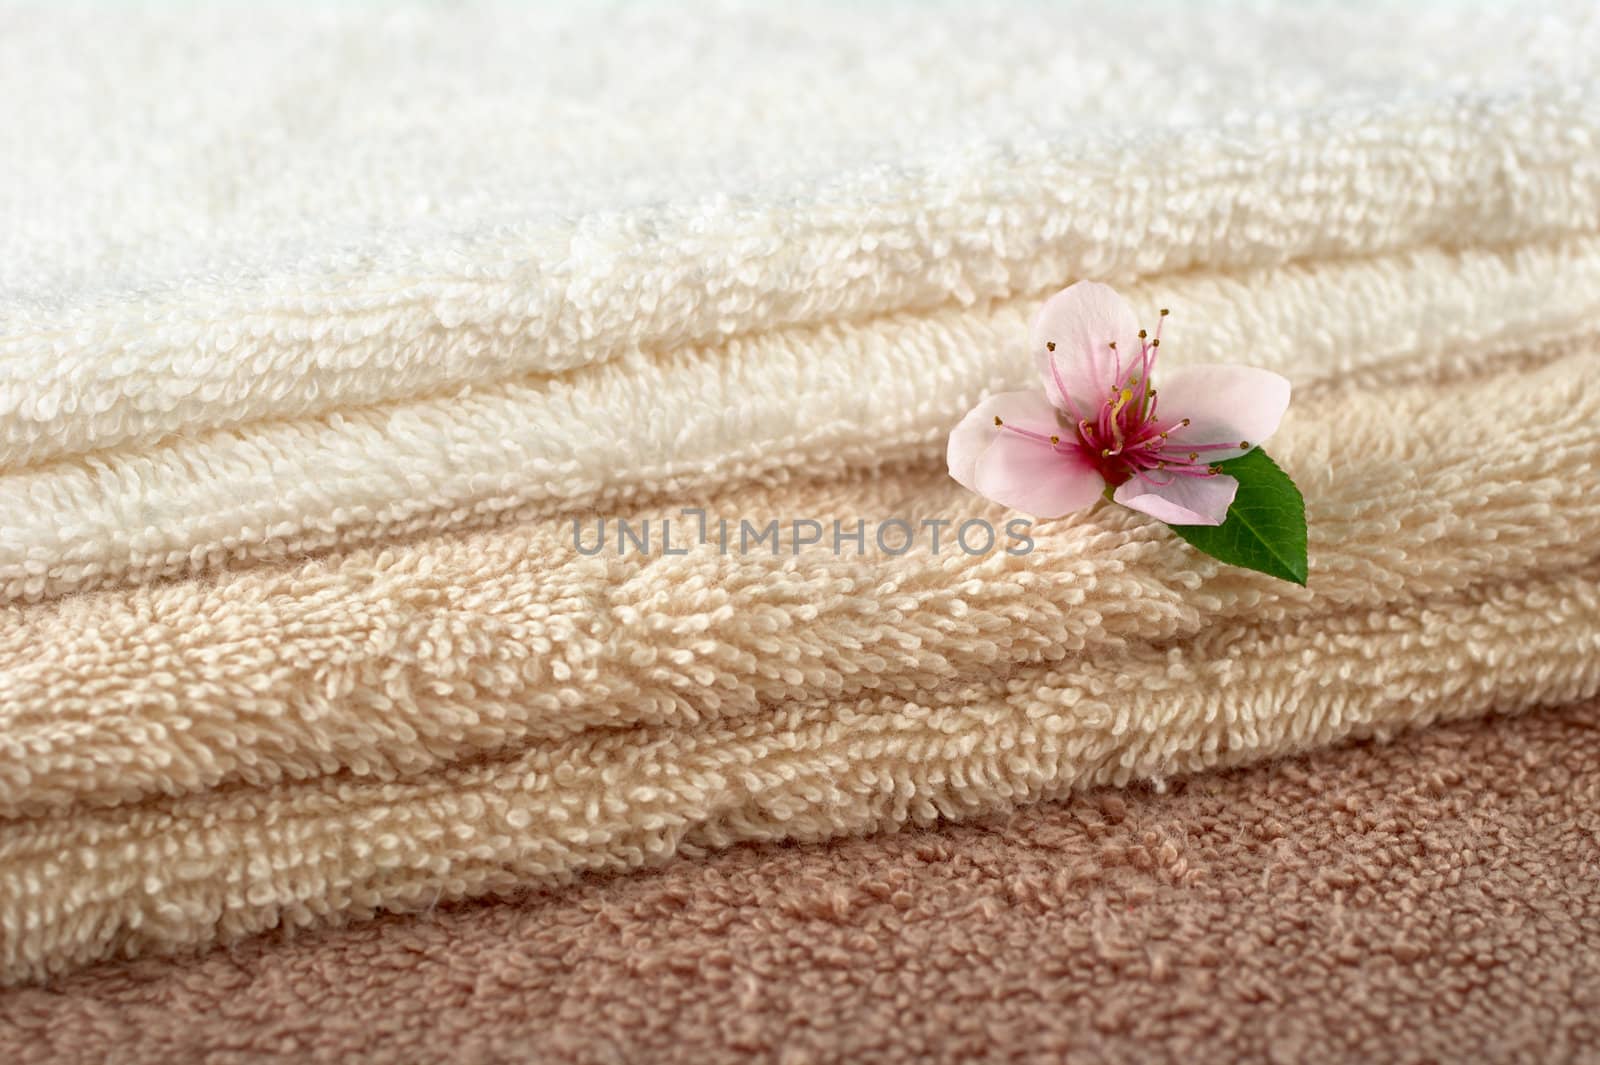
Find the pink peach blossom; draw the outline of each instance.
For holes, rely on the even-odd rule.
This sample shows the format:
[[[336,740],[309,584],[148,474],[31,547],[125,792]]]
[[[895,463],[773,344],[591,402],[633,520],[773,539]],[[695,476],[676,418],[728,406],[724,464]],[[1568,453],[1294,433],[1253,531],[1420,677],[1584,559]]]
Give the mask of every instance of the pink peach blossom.
[[[1108,286],[1084,280],[1048,299],[1034,321],[1031,339],[1044,390],[1009,392],[985,398],[950,434],[947,456],[950,473],[959,483],[993,501],[1039,518],[1053,518],[1093,504],[1110,487],[1114,501],[1173,525],[1220,525],[1224,520],[1238,488],[1237,480],[1215,468],[1217,463],[1249,452],[1276,431],[1290,401],[1290,383],[1278,374],[1258,368],[1229,365],[1193,365],[1174,370],[1154,386],[1161,327],[1152,338],[1140,329],[1130,306]]]

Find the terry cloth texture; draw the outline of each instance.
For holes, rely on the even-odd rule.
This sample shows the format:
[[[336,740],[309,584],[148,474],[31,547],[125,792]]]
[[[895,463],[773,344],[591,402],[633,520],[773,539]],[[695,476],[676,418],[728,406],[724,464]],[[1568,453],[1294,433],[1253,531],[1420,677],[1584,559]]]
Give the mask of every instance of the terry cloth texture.
[[[0,229],[0,983],[32,981],[88,963],[535,887],[754,840],[812,840],[993,813],[1069,791],[1231,766],[1454,717],[1590,698],[1600,680],[1600,17],[1590,5],[1509,5],[1462,20],[1456,5],[1212,7],[993,6],[976,13],[921,5],[732,7],[703,22],[650,4],[603,12],[481,6],[143,12],[37,9],[0,40],[0,190],[18,207]],[[1297,398],[1271,450],[1308,496],[1312,574],[1306,590],[1212,564],[1139,515],[1108,507],[1032,527],[1033,552],[966,555],[950,538],[968,518],[1009,519],[948,481],[941,460],[945,433],[983,393],[1028,382],[1026,318],[1049,292],[1086,275],[1118,283],[1145,313],[1174,308],[1163,349],[1174,362],[1248,361],[1289,375]],[[684,507],[784,533],[748,552],[683,543]],[[578,549],[617,517],[656,522],[652,551]],[[1227,39],[1185,63],[1179,92],[1147,19],[1175,46]],[[909,553],[873,535],[888,520],[923,530]],[[867,537],[835,554],[834,521]],[[678,519],[678,555],[660,543],[661,519]],[[825,542],[802,546],[795,522],[817,522]]]
[[[1309,399],[1274,447],[1307,492],[1313,539],[1310,590],[1210,563],[1131,511],[1101,510],[1036,528],[1033,553],[836,556],[826,551],[583,556],[567,523],[531,523],[205,580],[91,593],[9,611],[0,656],[6,684],[0,868],[6,977],[23,980],[119,953],[182,948],[271,928],[471,896],[589,869],[630,866],[748,839],[815,838],[986,812],[1083,786],[1229,765],[1457,715],[1581,698],[1600,691],[1600,501],[1589,479],[1551,473],[1552,443],[1567,470],[1600,465],[1600,391],[1581,353],[1534,371]],[[889,475],[800,482],[706,501],[710,513],[842,516],[904,512],[919,520],[1004,519],[930,468],[912,467]],[[1494,421],[1507,435],[1472,439]]]
[[[26,597],[565,507],[912,449],[929,456],[982,391],[1032,380],[1023,326],[1043,297],[1082,276],[1131,287],[1143,312],[1173,306],[1172,359],[1253,361],[1310,381],[1376,364],[1468,361],[1594,332],[1600,309],[1600,16],[1587,4],[1505,4],[1463,17],[1457,4],[1205,5],[1010,4],[986,7],[820,4],[594,9],[481,5],[302,12],[292,4],[174,10],[29,10],[0,42],[0,138],[8,219],[0,234],[0,574],[8,596]]]
[[[1380,746],[1346,747],[1248,770],[1186,778],[1167,791],[1106,790],[992,819],[817,846],[748,846],[631,877],[592,877],[563,890],[290,937],[266,937],[195,960],[116,963],[0,1000],[0,1057],[9,1062],[315,1061],[320,1062],[1148,1061],[1557,1062],[1593,1059],[1600,1022],[1600,706],[1590,705],[1441,726]]]

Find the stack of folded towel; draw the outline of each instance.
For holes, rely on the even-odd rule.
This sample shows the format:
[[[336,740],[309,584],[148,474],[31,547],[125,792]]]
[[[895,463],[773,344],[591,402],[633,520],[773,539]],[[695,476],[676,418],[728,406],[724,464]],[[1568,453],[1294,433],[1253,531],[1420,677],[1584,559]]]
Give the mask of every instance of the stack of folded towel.
[[[1452,4],[1354,7],[1015,5],[972,10],[913,4],[590,10],[520,7],[35,11],[0,46],[0,575],[0,981],[32,983],[97,963],[534,889],[760,840],[812,841],[993,814],[1091,786],[1167,780],[1456,718],[1575,702],[1600,694],[1600,23],[1589,4],[1506,5],[1465,18]],[[1295,400],[1271,450],[1307,497],[1311,573],[1305,589],[1207,560],[1154,521],[1108,505],[1030,527],[1031,551],[883,550],[874,527],[1014,519],[949,480],[945,435],[983,394],[1031,383],[1027,322],[1043,298],[1080,277],[1114,283],[1146,317],[1166,306],[1165,360],[1250,362],[1288,376]],[[742,550],[684,535],[721,520],[779,532]],[[648,552],[617,536],[619,519],[653,534]]]

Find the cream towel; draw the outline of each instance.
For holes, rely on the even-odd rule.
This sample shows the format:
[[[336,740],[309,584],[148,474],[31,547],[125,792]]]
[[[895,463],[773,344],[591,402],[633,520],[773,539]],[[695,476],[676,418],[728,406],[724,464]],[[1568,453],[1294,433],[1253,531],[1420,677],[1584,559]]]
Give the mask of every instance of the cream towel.
[[[739,471],[809,467],[828,454],[855,465],[898,445],[929,453],[979,392],[1029,374],[1017,327],[1046,294],[1079,277],[1135,283],[1139,307],[1174,306],[1174,359],[1246,358],[1289,371],[1300,385],[1360,364],[1478,355],[1520,340],[1590,331],[1600,299],[1593,237],[1600,228],[1600,17],[1591,4],[1506,4],[1464,16],[1456,3],[1289,6],[1084,4],[808,5],[597,9],[484,5],[363,10],[34,11],[0,42],[4,197],[17,206],[0,232],[0,471],[0,589],[18,598],[328,547],[342,540],[437,529],[593,496],[628,499],[651,482],[704,488]]]

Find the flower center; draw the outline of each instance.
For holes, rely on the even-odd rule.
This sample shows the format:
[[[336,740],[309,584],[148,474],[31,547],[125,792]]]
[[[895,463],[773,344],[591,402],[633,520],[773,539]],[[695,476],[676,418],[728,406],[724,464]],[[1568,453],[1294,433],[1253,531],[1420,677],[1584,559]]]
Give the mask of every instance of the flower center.
[[[1085,418],[1074,425],[1076,450],[1092,464],[1111,487],[1117,487],[1145,471],[1163,468],[1169,460],[1178,456],[1167,456],[1168,429],[1155,417],[1156,393],[1144,382],[1130,378],[1124,387],[1113,391],[1099,409],[1097,418]]]
[[[1115,488],[1137,477],[1156,485],[1171,484],[1176,477],[1212,477],[1220,473],[1220,468],[1202,457],[1205,452],[1250,447],[1248,441],[1171,442],[1170,433],[1190,425],[1190,420],[1164,421],[1158,416],[1158,395],[1150,383],[1160,344],[1160,324],[1153,339],[1140,329],[1141,350],[1125,368],[1115,343],[1108,344],[1117,363],[1115,378],[1120,382],[1097,404],[1086,404],[1070,395],[1052,362],[1056,386],[1073,413],[1056,412],[1062,432],[1046,436],[1005,425],[996,417],[997,426],[1032,439],[1062,454],[1076,454],[1091,463],[1109,486]],[[1053,353],[1056,345],[1051,341],[1046,348]],[[1160,311],[1163,321],[1169,311]]]

